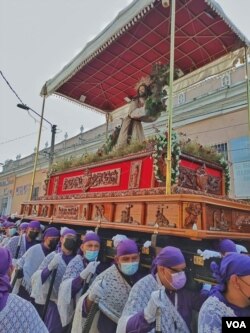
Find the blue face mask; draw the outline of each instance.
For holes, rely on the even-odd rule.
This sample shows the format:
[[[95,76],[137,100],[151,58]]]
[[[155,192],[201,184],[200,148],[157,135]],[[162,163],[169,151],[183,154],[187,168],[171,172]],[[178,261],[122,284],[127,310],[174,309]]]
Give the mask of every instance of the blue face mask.
[[[9,231],[10,238],[11,237],[15,235],[17,230],[15,229],[17,228],[11,228]]]
[[[85,254],[84,252],[84,257],[89,261],[91,262],[92,261],[96,260],[99,253],[99,251],[94,251],[86,250]]]
[[[126,275],[130,276],[134,274],[138,271],[139,266],[139,262],[133,262],[129,263],[121,263],[121,267],[120,268],[123,274],[124,273]]]

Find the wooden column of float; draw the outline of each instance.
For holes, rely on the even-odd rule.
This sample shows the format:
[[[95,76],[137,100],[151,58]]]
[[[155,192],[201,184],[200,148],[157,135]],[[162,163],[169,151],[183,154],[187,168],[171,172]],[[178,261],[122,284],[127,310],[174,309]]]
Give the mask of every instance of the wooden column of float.
[[[207,219],[206,204],[204,203],[202,203],[202,216],[201,223],[202,223],[201,227],[203,230],[207,230]]]

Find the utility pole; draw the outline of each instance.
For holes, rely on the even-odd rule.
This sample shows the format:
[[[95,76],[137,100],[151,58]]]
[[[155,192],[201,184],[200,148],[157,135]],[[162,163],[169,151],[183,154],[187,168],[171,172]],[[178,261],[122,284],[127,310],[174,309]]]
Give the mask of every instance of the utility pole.
[[[38,159],[39,150],[40,146],[40,142],[42,127],[45,105],[46,96],[44,93],[43,97],[42,112],[41,110],[40,122],[38,136],[36,148],[35,158],[34,163],[32,176],[31,183],[29,199],[31,201],[33,197],[33,192],[35,179],[37,163]]]
[[[49,171],[51,168],[53,163],[54,157],[54,153],[55,139],[56,129],[57,125],[52,125],[51,128],[51,132],[52,134],[51,139],[51,143],[49,157]]]

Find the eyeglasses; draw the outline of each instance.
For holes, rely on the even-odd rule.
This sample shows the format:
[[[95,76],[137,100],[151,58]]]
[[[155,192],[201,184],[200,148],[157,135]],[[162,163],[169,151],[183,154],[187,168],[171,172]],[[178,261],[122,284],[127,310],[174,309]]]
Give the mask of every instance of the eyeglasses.
[[[250,284],[249,284],[241,278],[239,276],[239,278],[243,283],[244,281],[244,285],[245,283],[249,288],[250,286]]]
[[[186,267],[180,270],[175,269],[171,267],[167,267],[167,268],[176,273],[185,272],[186,268]]]

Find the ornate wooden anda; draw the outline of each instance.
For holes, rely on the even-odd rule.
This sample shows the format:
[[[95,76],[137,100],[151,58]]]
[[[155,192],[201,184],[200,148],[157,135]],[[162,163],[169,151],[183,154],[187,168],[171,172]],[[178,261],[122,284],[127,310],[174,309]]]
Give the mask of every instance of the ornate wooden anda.
[[[147,151],[137,154],[107,162],[98,163],[52,175],[46,185],[47,194],[38,200],[22,204],[20,215],[26,218],[36,218],[42,221],[96,227],[109,228],[121,230],[130,230],[179,236],[198,239],[228,237],[236,239],[250,239],[250,205],[245,203],[230,199],[224,196],[224,178],[222,170],[218,165],[213,164],[184,155],[181,160],[180,167],[180,174],[176,184],[172,189],[173,194],[165,195],[165,187],[155,179],[154,175],[151,155]]]

